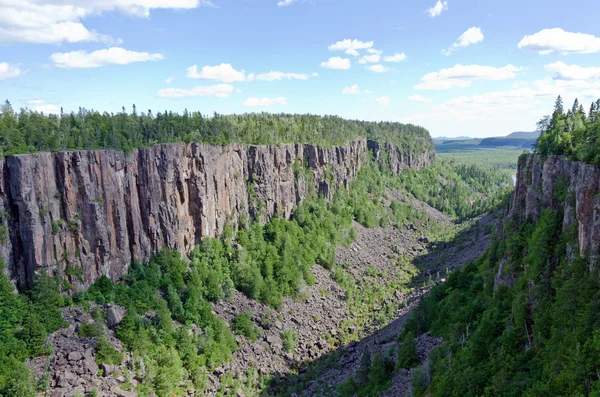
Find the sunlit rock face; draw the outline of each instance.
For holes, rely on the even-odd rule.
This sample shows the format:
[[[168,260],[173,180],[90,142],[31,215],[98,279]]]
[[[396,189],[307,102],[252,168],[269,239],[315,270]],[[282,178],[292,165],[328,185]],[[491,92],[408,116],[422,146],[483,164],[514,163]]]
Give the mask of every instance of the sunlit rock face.
[[[219,236],[226,224],[237,225],[240,219],[256,219],[265,221],[276,215],[289,217],[294,206],[303,200],[311,188],[329,198],[337,188],[347,188],[368,158],[368,150],[391,171],[397,173],[408,167],[419,168],[430,164],[435,155],[432,151],[422,154],[403,153],[388,144],[379,145],[365,139],[358,139],[341,146],[327,148],[306,144],[292,144],[272,146],[249,146],[233,144],[225,146],[190,143],[159,144],[149,148],[134,150],[128,155],[118,151],[82,151],[9,156],[0,163],[0,204],[3,208],[1,232],[7,232],[0,242],[0,254],[9,265],[8,271],[20,287],[31,286],[35,273],[42,270],[68,278],[75,292],[84,289],[104,274],[113,280],[121,279],[134,259],[143,263],[163,248],[176,249],[186,256],[204,236]]]

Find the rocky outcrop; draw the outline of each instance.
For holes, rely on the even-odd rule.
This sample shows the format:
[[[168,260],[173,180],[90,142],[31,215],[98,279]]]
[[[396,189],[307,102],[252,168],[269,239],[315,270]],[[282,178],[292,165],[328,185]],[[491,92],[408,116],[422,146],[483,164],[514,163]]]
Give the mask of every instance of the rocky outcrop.
[[[145,261],[164,247],[188,254],[203,236],[219,236],[227,223],[236,224],[243,219],[266,220],[277,214],[289,217],[294,206],[301,202],[311,190],[318,189],[319,193],[329,198],[338,187],[347,188],[367,159],[367,141],[359,138],[342,146],[327,148],[311,145],[293,144],[274,146],[247,146],[235,144],[224,146],[190,143],[159,144],[150,148],[135,150],[128,155],[118,151],[82,151],[9,156],[0,163],[0,204],[5,210],[0,213],[0,254],[9,265],[9,271],[20,287],[31,285],[35,273],[41,269],[67,277],[75,291],[85,288],[103,274],[116,281],[123,276],[132,261]],[[422,167],[431,160],[431,156],[393,155],[389,156],[391,169],[397,172],[407,167]]]
[[[588,254],[594,257],[598,257],[600,245],[600,168],[590,164],[567,160],[561,156],[549,156],[545,159],[538,155],[523,155],[519,160],[516,184],[508,212],[509,219],[513,219],[519,224],[527,220],[536,221],[546,209],[555,209],[564,208],[562,227],[564,233],[573,225],[577,226],[579,247],[573,247],[582,255]]]
[[[397,147],[387,142],[381,142],[372,140],[368,140],[367,143],[369,149],[373,154],[374,158],[384,169],[388,169],[395,174],[399,174],[404,170],[408,168],[418,169],[431,165],[435,158],[435,150],[427,151],[416,153],[413,151],[404,151]]]

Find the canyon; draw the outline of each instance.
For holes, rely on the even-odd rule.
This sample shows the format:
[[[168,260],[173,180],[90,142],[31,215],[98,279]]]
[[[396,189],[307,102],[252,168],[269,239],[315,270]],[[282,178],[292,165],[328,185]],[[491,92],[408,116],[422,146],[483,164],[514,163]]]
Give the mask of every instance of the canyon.
[[[327,199],[338,188],[347,188],[367,160],[369,150],[381,166],[397,174],[408,167],[417,169],[431,164],[435,157],[435,151],[419,153],[405,152],[392,145],[360,138],[336,147],[323,147],[307,144],[289,144],[273,146],[213,145],[194,143],[159,144],[127,153],[107,150],[42,153],[9,156],[0,162],[0,204],[2,208],[0,232],[0,255],[8,265],[7,270],[19,288],[31,287],[35,273],[44,270],[53,275],[57,274],[67,279],[75,292],[82,291],[103,275],[115,281],[123,277],[132,261],[144,262],[163,248],[174,249],[187,256],[202,238],[219,236],[228,223],[233,226],[250,219],[267,220],[274,216],[289,217],[294,206],[301,202],[309,189],[315,189]]]

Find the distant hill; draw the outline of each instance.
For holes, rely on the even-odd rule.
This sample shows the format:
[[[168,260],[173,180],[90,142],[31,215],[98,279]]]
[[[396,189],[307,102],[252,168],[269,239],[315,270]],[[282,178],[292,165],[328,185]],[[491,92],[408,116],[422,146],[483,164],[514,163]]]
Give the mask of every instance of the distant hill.
[[[531,139],[535,140],[539,137],[540,133],[539,131],[530,132],[526,132],[520,131],[518,132],[514,132],[506,136],[505,138],[522,139]]]
[[[483,147],[504,147],[508,146],[513,147],[527,149],[533,148],[539,135],[539,132],[524,132],[514,132],[504,137],[500,137],[486,138],[482,139],[479,145]]]
[[[475,150],[499,148],[514,149],[524,150],[533,148],[540,132],[531,132],[517,131],[506,136],[485,138],[475,138],[463,137],[451,138],[441,137],[433,138],[434,145],[438,153],[447,153],[459,151],[471,151]]]
[[[452,137],[447,137],[441,136],[443,137],[436,137],[432,138],[433,140],[442,141],[449,141],[466,140],[471,139],[471,138],[466,136]]]

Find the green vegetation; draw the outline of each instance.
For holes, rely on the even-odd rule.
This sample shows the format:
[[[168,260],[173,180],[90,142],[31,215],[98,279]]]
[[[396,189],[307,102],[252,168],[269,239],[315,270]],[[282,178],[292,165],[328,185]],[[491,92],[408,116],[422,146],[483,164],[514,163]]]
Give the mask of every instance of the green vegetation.
[[[536,152],[545,156],[550,155],[564,155],[572,159],[600,165],[600,99],[592,103],[588,114],[576,98],[571,108],[565,112],[562,99],[559,95],[556,101],[552,115],[544,117],[538,124],[538,128],[542,131],[535,148]]]
[[[507,220],[500,236],[494,240],[486,253],[475,262],[452,274],[445,284],[435,287],[414,312],[402,334],[408,338],[429,331],[434,335],[443,337],[444,342],[431,356],[431,382],[423,375],[416,384],[413,395],[452,396],[595,396],[600,394],[600,305],[600,284],[595,259],[578,256],[578,227],[576,221],[566,232],[562,231],[564,208],[547,209],[536,223],[517,224],[515,220]],[[555,195],[563,195],[559,182]]]
[[[511,190],[512,182],[510,176],[494,167],[484,165],[464,164],[451,160],[438,160],[433,167],[429,167],[418,172],[409,170],[400,175],[400,180],[404,187],[419,200],[424,201],[455,219],[461,221],[472,218],[493,208],[499,204],[505,194]]]
[[[259,338],[263,331],[254,324],[253,313],[240,313],[231,323],[231,330],[223,320],[212,313],[211,303],[231,298],[235,290],[277,309],[286,295],[303,299],[303,288],[314,283],[311,267],[318,264],[331,271],[333,276],[344,289],[348,305],[356,316],[342,325],[338,338],[345,341],[357,338],[366,324],[386,324],[395,314],[399,305],[392,298],[398,291],[406,293],[419,270],[405,257],[400,257],[394,275],[371,268],[363,280],[355,280],[346,273],[345,264],[335,264],[335,247],[351,243],[356,235],[351,222],[356,221],[367,227],[409,227],[436,241],[449,240],[460,230],[457,226],[442,224],[411,204],[411,193],[458,219],[467,219],[484,211],[501,195],[506,181],[501,174],[485,167],[465,166],[452,162],[436,164],[434,170],[444,173],[438,179],[430,170],[410,171],[400,177],[387,174],[372,163],[363,167],[349,189],[338,190],[330,201],[326,201],[311,190],[307,199],[294,210],[291,219],[274,218],[265,223],[245,221],[226,227],[221,238],[205,238],[188,259],[181,258],[177,252],[163,251],[147,264],[133,263],[122,283],[114,283],[104,276],[76,298],[76,303],[92,308],[92,316],[98,323],[83,324],[78,331],[79,336],[97,339],[96,358],[98,363],[119,364],[123,357],[108,341],[101,324],[106,314],[91,302],[119,304],[127,309],[127,314],[116,330],[117,336],[133,355],[131,374],[140,380],[136,391],[142,395],[154,393],[158,396],[178,395],[191,388],[201,392],[207,385],[209,372],[229,361],[237,347],[232,331],[251,340]],[[11,386],[24,384],[21,377],[31,373],[22,370],[24,358],[48,353],[44,336],[64,325],[57,309],[71,302],[59,294],[59,285],[65,292],[71,288],[69,280],[54,279],[43,275],[37,279],[33,289],[20,297],[14,294],[7,279],[7,297],[21,303],[6,305],[20,309],[19,315],[6,321],[8,331],[2,334],[0,349],[4,346],[5,334],[13,337],[6,343],[22,343],[23,350],[8,347],[0,352],[0,360],[11,360],[0,372],[0,395],[11,395]],[[361,379],[347,389],[366,396],[381,390],[390,381],[396,362],[389,356],[376,355]],[[255,373],[243,386],[238,379],[223,378],[222,390],[246,390],[250,387],[265,387]],[[403,367],[416,365],[414,339],[408,336],[399,354]],[[282,336],[284,350],[293,352],[300,339],[295,331],[283,331]],[[53,232],[60,233],[63,227],[76,231],[80,220],[77,216],[69,221],[56,221]],[[484,198],[490,205],[458,205],[466,197]],[[66,264],[64,272],[70,277],[83,278],[83,271]],[[259,320],[261,324],[272,324],[276,316],[272,312]],[[390,189],[401,191],[400,201],[391,200]],[[304,167],[296,167],[295,177],[303,176]],[[249,115],[241,118],[260,118],[268,115]],[[0,309],[0,318],[8,314]],[[324,336],[331,344],[339,343]],[[448,190],[447,184],[457,186]]]
[[[68,302],[60,296],[56,282],[43,272],[36,277],[34,287],[26,294],[18,295],[14,292],[14,288],[4,273],[4,262],[0,266],[0,396],[35,397],[36,388],[32,373],[24,363],[25,358],[49,354],[50,351],[46,343],[46,334],[55,331],[63,326],[63,321],[59,309]]]
[[[358,137],[362,137],[389,142],[403,149],[420,153],[433,147],[427,130],[416,125],[385,122],[381,123],[346,120],[333,116],[324,117],[311,115],[273,114],[266,113],[235,115],[203,115],[199,112],[185,111],[181,114],[164,111],[155,114],[151,111],[138,113],[134,104],[130,114],[123,108],[122,112],[116,114],[102,113],[82,108],[76,113],[56,115],[46,115],[25,109],[16,112],[7,100],[0,108],[0,156],[41,151],[56,151],[90,149],[114,149],[126,151],[159,143],[172,142],[202,142],[214,144],[242,143],[255,144],[306,143],[328,146],[344,143]]]
[[[379,351],[372,360],[369,351],[365,350],[362,356],[359,370],[356,377],[352,377],[343,384],[338,387],[338,393],[340,397],[350,397],[358,395],[360,397],[376,397],[382,392],[389,388],[395,365],[392,356],[393,351],[390,351],[386,357]]]
[[[298,335],[296,331],[286,330],[282,332],[283,350],[289,353],[293,351],[296,347],[298,343]]]
[[[262,333],[260,328],[253,324],[253,320],[254,314],[250,311],[248,312],[243,312],[239,314],[233,319],[232,324],[232,328],[235,333],[247,337],[250,341],[254,342],[260,337]]]

